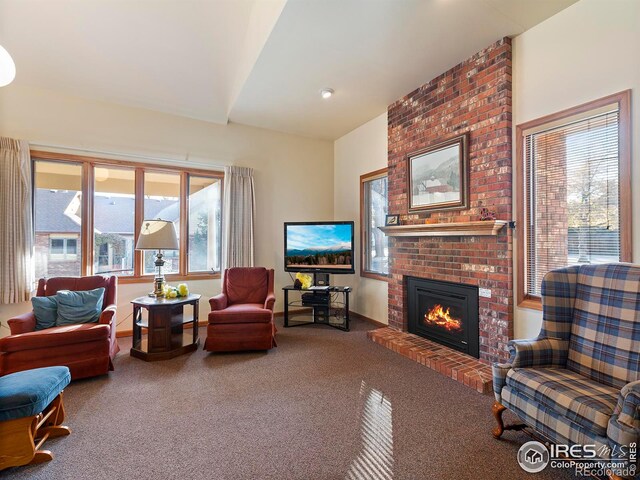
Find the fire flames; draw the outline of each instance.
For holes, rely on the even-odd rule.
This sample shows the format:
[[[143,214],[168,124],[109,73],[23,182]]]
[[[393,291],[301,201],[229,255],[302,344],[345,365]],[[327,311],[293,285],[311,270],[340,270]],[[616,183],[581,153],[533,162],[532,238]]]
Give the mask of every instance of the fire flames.
[[[425,324],[439,327],[451,332],[458,332],[462,330],[462,324],[460,319],[453,318],[450,314],[450,308],[446,308],[446,311],[440,304],[436,304],[433,308],[426,313],[424,317]]]

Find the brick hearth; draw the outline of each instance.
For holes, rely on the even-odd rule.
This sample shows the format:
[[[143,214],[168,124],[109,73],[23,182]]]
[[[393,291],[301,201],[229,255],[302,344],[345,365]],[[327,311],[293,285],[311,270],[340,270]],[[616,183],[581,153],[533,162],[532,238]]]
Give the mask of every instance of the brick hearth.
[[[492,394],[492,374],[489,366],[469,356],[415,335],[390,328],[381,328],[367,332],[368,337],[373,341],[387,348],[484,394]]]
[[[512,220],[511,64],[511,40],[504,38],[392,104],[388,111],[388,186],[389,214],[401,214],[403,224],[413,225],[424,224],[428,217],[430,222],[445,223],[478,221],[483,206],[496,213],[497,220]],[[513,335],[512,235],[508,228],[502,228],[497,235],[432,237],[391,237],[389,241],[390,273],[388,294],[389,326],[398,333],[407,331],[407,307],[406,276],[456,282],[491,289],[491,298],[479,298],[480,361],[486,364],[508,358],[506,345]],[[469,135],[469,209],[433,213],[423,212],[408,216],[407,155],[465,133]],[[462,355],[464,361],[478,362],[452,350],[451,356],[456,362]]]

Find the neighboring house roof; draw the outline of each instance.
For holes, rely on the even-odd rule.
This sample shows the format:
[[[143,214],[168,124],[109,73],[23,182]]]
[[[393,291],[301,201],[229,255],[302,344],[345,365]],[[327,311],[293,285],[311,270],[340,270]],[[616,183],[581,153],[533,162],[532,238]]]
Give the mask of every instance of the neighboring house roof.
[[[133,231],[135,223],[135,205],[134,198],[130,197],[116,197],[94,196],[94,228],[96,232],[102,232],[126,234],[133,235]]]
[[[35,213],[35,232],[42,232],[80,233],[80,226],[64,213],[65,210],[76,194],[72,191],[53,191],[45,189],[37,189],[35,196],[34,215]]]
[[[64,213],[77,192],[59,190],[37,189],[35,197],[35,228],[36,232],[80,233],[80,226]],[[121,196],[106,197],[101,195],[94,197],[94,225],[95,231],[133,235],[134,198]],[[179,218],[179,210],[172,200],[159,200],[151,199],[146,202],[146,218],[160,218],[177,222]]]

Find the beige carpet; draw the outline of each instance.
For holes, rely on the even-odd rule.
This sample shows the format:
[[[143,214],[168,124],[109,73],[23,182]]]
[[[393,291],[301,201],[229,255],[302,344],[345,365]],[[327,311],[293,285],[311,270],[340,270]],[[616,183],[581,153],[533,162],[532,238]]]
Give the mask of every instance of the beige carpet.
[[[356,320],[350,333],[319,325],[284,329],[279,321],[278,347],[266,353],[208,354],[201,350],[164,362],[149,363],[129,357],[130,339],[120,339],[122,350],[115,361],[115,371],[103,377],[74,382],[64,392],[71,435],[46,443],[56,456],[50,463],[0,471],[0,478],[31,479],[361,479],[548,479],[571,478],[568,473],[550,470],[534,475],[526,474],[516,463],[516,451],[529,437],[507,431],[502,441],[495,441],[489,433],[494,424],[490,411],[493,397],[484,396],[367,340],[365,331],[373,326]]]

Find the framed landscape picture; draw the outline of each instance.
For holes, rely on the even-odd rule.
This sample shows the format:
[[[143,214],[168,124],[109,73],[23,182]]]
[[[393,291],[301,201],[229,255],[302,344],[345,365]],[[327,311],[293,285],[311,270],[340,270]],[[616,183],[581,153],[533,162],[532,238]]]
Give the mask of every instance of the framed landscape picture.
[[[409,212],[422,211],[427,210],[432,211],[462,209],[468,208],[468,133],[413,153],[408,156],[408,188]]]

